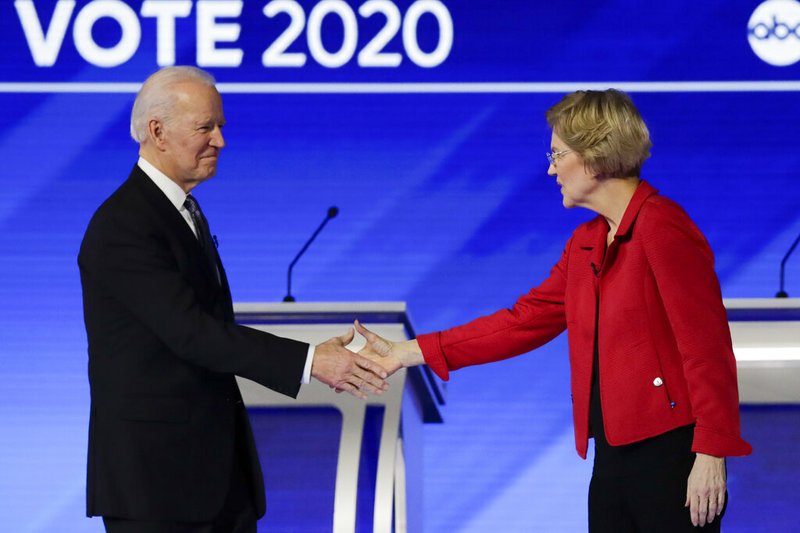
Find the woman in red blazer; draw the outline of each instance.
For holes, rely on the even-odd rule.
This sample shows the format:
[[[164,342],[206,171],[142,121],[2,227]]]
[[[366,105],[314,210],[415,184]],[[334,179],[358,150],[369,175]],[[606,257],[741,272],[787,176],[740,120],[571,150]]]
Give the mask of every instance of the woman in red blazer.
[[[548,278],[509,308],[445,331],[419,336],[416,340],[392,343],[355,324],[368,343],[362,353],[378,358],[388,370],[426,363],[445,381],[450,370],[510,358],[540,346],[568,329],[575,437],[578,454],[585,459],[589,437],[595,438],[595,461],[589,495],[590,532],[681,532],[704,526],[704,531],[718,531],[726,500],[725,456],[749,455],[751,448],[740,436],[736,367],[726,315],[709,245],[685,212],[638,176],[651,146],[648,130],[630,98],[620,91],[581,91],[568,95],[546,113],[552,134],[548,174],[556,177],[566,208],[581,206],[599,215],[576,229]]]

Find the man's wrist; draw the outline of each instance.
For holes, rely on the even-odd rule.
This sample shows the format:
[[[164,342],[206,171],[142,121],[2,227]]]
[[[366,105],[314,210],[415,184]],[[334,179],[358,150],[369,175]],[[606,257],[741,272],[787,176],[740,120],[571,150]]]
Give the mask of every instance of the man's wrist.
[[[306,384],[310,383],[312,369],[316,346],[310,344],[307,352],[306,360],[303,372],[301,379],[301,384]]]

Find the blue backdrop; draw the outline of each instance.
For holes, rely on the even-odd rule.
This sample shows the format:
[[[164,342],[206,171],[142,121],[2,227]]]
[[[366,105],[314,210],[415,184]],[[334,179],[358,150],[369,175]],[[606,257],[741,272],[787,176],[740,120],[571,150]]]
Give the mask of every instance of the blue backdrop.
[[[86,432],[88,416],[87,362],[76,257],[83,231],[96,206],[129,175],[137,150],[127,133],[135,87],[164,60],[207,66],[221,83],[228,125],[217,177],[196,190],[220,246],[236,301],[277,301],[284,295],[286,266],[332,204],[342,211],[295,270],[293,292],[300,301],[407,300],[418,332],[440,329],[508,305],[547,275],[573,228],[592,214],[565,210],[544,157],[550,142],[543,112],[569,90],[610,85],[629,90],[649,125],[655,148],[642,176],[684,206],[710,241],[725,297],[771,297],[777,289],[779,261],[800,230],[799,154],[797,136],[800,63],[772,65],[799,52],[800,3],[789,0],[689,2],[481,1],[235,1],[161,2],[189,12],[174,19],[174,37],[158,36],[157,25],[172,26],[157,1],[23,1],[0,3],[0,103],[7,119],[0,133],[0,358],[0,528],[4,531],[99,531],[100,521],[83,518]],[[525,357],[453,374],[445,424],[425,428],[425,531],[583,531],[586,527],[585,495],[592,463],[579,460],[573,450],[565,338]],[[788,446],[799,438],[800,412],[789,408],[744,410],[744,433],[757,449],[755,457],[730,461],[732,503],[726,531],[789,531],[800,518],[795,506],[797,463]],[[800,295],[800,267],[797,258],[787,266],[787,292]],[[362,53],[384,29],[388,40],[378,55]],[[365,66],[370,60],[399,66]]]

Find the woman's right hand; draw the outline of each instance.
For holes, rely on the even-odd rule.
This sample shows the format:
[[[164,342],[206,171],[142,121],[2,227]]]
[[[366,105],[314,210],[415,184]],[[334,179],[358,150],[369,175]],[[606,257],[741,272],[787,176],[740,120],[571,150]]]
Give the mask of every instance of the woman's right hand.
[[[418,344],[415,340],[393,342],[386,339],[369,330],[356,320],[354,324],[356,331],[366,339],[366,344],[358,353],[362,356],[371,359],[379,364],[391,375],[400,368],[418,365],[425,362]]]

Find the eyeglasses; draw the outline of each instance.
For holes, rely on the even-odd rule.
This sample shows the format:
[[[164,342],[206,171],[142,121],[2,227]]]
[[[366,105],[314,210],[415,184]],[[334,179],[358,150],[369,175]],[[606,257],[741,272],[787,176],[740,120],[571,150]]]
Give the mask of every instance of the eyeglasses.
[[[574,150],[568,149],[559,151],[549,152],[545,154],[548,160],[551,165],[555,165],[558,159]]]

